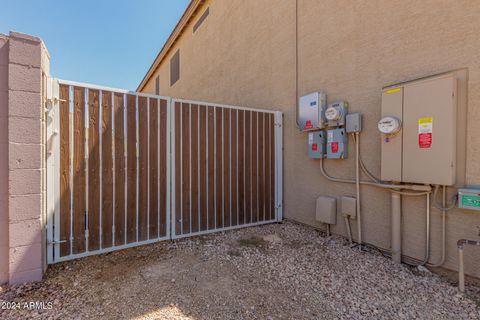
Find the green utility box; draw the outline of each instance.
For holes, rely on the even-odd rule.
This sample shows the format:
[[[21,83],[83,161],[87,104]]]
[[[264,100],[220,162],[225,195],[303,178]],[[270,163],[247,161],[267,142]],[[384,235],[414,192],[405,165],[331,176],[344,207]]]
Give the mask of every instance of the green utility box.
[[[473,189],[459,189],[458,194],[458,207],[464,209],[475,210],[480,211],[480,189],[475,189],[471,188]]]

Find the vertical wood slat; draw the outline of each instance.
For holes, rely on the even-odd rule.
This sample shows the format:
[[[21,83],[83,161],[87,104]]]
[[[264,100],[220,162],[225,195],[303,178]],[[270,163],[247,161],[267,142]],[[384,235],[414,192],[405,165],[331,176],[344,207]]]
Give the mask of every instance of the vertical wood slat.
[[[254,223],[258,221],[258,121],[258,112],[252,112],[252,218],[251,222]]]
[[[85,216],[86,212],[85,197],[85,185],[86,181],[85,172],[85,123],[84,88],[74,87],[74,137],[73,182],[73,190],[74,194],[73,201],[73,246],[72,251],[74,254],[84,252],[86,248],[85,229],[86,220]]]
[[[138,149],[139,153],[138,158],[138,232],[138,241],[147,240],[148,218],[148,143],[148,99],[145,97],[138,97]]]
[[[136,163],[137,162],[136,155],[136,97],[133,95],[127,95],[127,168],[127,221],[127,243],[136,242],[136,178],[137,174]]]
[[[275,151],[276,153],[275,146],[275,124],[274,115],[270,113],[270,137],[271,135],[270,144],[271,147],[270,160],[271,165],[270,170],[271,174],[270,175],[270,191],[271,189],[270,195],[271,193],[270,202],[270,217],[272,220],[275,219],[275,210],[276,212],[275,203],[275,164]]]
[[[150,98],[149,111],[150,115],[148,124],[149,128],[149,147],[150,145],[149,159],[150,167],[149,172],[149,213],[148,211],[149,219],[149,239],[154,239],[159,237],[159,227],[158,223],[159,219],[159,174],[159,168],[158,164],[159,160],[158,146],[159,114],[159,104],[158,99]]]
[[[208,223],[207,204],[208,206],[207,191],[207,147],[208,149],[207,142],[208,137],[207,134],[207,106],[199,106],[200,133],[199,155],[200,159],[200,188],[201,192],[200,201],[200,231],[207,230]]]
[[[191,180],[191,214],[192,212],[191,220],[192,232],[199,232],[199,199],[202,192],[199,188],[199,152],[198,135],[199,129],[198,125],[199,113],[199,106],[192,103],[190,112],[191,120],[191,125],[190,123],[191,131]]]
[[[124,152],[125,148],[124,135],[124,103],[123,94],[115,93],[114,98],[115,143],[115,182],[116,186],[115,191],[115,213],[116,217],[115,222],[115,245],[120,245],[125,244],[125,217],[126,213],[125,202],[125,170],[125,161]]]
[[[112,149],[112,93],[104,91],[102,99],[102,148],[102,197],[101,201],[102,209],[102,247],[105,248],[112,246],[113,203],[113,174],[112,170],[113,166]]]
[[[89,90],[88,105],[88,113],[89,117],[88,121],[89,125],[88,130],[88,208],[88,232],[89,230],[88,250],[92,251],[100,249],[100,214],[99,210],[100,204],[100,182],[99,165],[100,161],[99,128],[100,124],[99,99],[99,90]]]
[[[245,214],[245,224],[251,223],[252,219],[252,156],[251,158],[252,153],[251,128],[251,121],[252,111],[245,111],[245,165]]]
[[[271,209],[270,205],[271,201],[271,192],[270,185],[271,181],[270,177],[271,173],[270,171],[271,163],[270,155],[271,149],[271,139],[270,124],[270,120],[271,114],[265,114],[265,131],[264,129],[265,135],[265,201],[265,220],[271,220]]]
[[[237,133],[238,125],[237,127],[238,114],[238,110],[231,110],[231,127],[230,148],[231,152],[230,156],[231,162],[230,174],[231,208],[231,215],[232,219],[231,221],[231,225],[234,226],[238,225],[238,202],[237,198],[238,192],[237,184],[238,180],[237,154],[237,137],[238,137]]]
[[[190,114],[190,105],[182,102],[182,152],[182,163],[178,164],[182,167],[182,224],[182,234],[186,234],[190,233],[190,165],[190,151],[191,147],[190,140],[190,124],[189,120]]]
[[[215,143],[215,147],[216,153],[215,158],[216,162],[215,193],[216,198],[215,202],[216,224],[216,228],[222,228],[224,224],[223,217],[223,208],[222,197],[223,189],[222,182],[223,170],[222,165],[223,147],[222,140],[223,136],[222,129],[223,122],[222,120],[223,112],[223,108],[217,107],[215,113],[215,124],[216,128]]]
[[[70,216],[70,192],[71,194],[70,185],[70,143],[69,120],[70,115],[69,106],[69,86],[64,85],[60,85],[59,91],[60,101],[60,170],[60,240],[65,242],[60,243],[60,256],[70,255],[70,225],[71,221]]]
[[[228,228],[231,224],[230,197],[230,149],[231,145],[230,138],[230,108],[223,108],[223,145],[222,143],[223,150],[223,174],[222,172],[223,180],[223,226]]]
[[[239,220],[239,225],[245,224],[246,217],[245,194],[245,171],[246,173],[245,164],[246,164],[245,157],[245,111],[239,109],[238,114],[238,165],[239,169],[238,180],[238,195],[239,204],[238,202]]]
[[[182,186],[181,175],[181,169],[182,165],[181,158],[182,158],[181,151],[181,142],[180,144],[182,138],[181,133],[181,104],[176,101],[174,107],[175,129],[175,156],[176,158],[174,162],[175,166],[175,200],[175,234],[177,235],[181,234],[181,220],[182,222],[181,199]]]
[[[208,229],[210,230],[215,228],[215,187],[214,189],[215,183],[214,179],[215,177],[215,158],[214,153],[215,143],[215,108],[209,105],[207,118],[208,124],[207,128],[208,132],[208,141],[207,145],[208,151],[208,172],[207,176],[208,200]]]
[[[160,139],[159,143],[160,153],[160,173],[159,197],[160,205],[160,221],[159,232],[161,237],[165,237],[167,234],[167,228],[170,228],[167,225],[167,188],[170,188],[167,184],[167,161],[169,161],[167,157],[167,141],[168,137],[167,132],[167,101],[161,98],[160,103],[160,124],[159,122],[160,130]]]
[[[258,173],[257,175],[258,179],[258,209],[259,207],[258,217],[259,221],[265,221],[265,212],[264,208],[265,202],[265,194],[264,171],[264,113],[258,113]]]

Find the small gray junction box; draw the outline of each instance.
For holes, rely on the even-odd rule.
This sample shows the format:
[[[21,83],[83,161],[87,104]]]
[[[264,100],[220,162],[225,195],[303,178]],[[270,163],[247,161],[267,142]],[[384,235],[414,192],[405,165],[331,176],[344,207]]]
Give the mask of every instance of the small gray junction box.
[[[309,132],[308,135],[308,157],[313,159],[317,159],[324,158],[325,156],[326,146],[326,142],[325,131],[316,131],[314,132]]]

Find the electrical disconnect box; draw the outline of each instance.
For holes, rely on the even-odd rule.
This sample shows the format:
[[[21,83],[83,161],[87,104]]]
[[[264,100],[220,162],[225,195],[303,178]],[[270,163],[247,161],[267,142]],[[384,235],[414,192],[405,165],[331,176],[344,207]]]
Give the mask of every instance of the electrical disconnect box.
[[[455,184],[456,160],[456,79],[452,74],[448,74],[389,87],[384,89],[382,96],[382,117],[378,124],[378,128],[382,135],[381,146],[381,179],[391,181],[428,184],[451,185]]]
[[[329,127],[336,127],[345,125],[345,118],[348,111],[348,103],[344,101],[340,101],[329,104],[325,111],[325,118]]]
[[[299,102],[299,110],[298,119],[301,131],[309,131],[314,130],[323,129],[325,125],[324,114],[326,107],[326,97],[325,93],[321,92],[314,92],[300,97]]]
[[[316,159],[324,158],[325,157],[326,143],[325,131],[317,131],[313,132],[309,132],[308,135],[308,154],[309,158]]]
[[[347,158],[347,141],[348,141],[345,129],[343,128],[338,128],[336,129],[331,129],[327,131],[327,158],[332,159],[343,159]]]

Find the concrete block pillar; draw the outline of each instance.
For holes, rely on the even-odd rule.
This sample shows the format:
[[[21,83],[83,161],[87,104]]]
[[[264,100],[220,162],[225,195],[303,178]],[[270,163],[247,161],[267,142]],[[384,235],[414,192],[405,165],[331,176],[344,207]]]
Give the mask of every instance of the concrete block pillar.
[[[41,280],[44,269],[44,257],[45,245],[43,232],[45,219],[45,133],[44,104],[44,80],[49,71],[49,61],[48,54],[42,42],[39,38],[12,32],[8,35],[8,70],[7,87],[8,107],[1,107],[0,114],[0,122],[6,114],[6,125],[0,125],[0,130],[6,131],[6,135],[0,134],[0,137],[7,137],[6,142],[0,141],[0,157],[6,158],[8,170],[8,179],[4,180],[2,175],[0,181],[7,181],[6,195],[0,184],[0,196],[6,198],[6,206],[1,200],[2,206],[0,215],[0,228],[6,229],[7,238],[0,229],[0,262],[0,282],[5,282],[5,269],[7,268],[8,280],[10,284]],[[4,240],[8,240],[8,259],[3,259],[5,252]],[[5,173],[5,165],[0,158],[0,175]],[[8,221],[7,228],[3,225],[4,220]],[[8,215],[3,214],[7,209]]]

